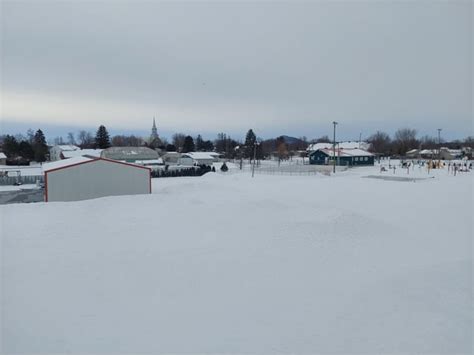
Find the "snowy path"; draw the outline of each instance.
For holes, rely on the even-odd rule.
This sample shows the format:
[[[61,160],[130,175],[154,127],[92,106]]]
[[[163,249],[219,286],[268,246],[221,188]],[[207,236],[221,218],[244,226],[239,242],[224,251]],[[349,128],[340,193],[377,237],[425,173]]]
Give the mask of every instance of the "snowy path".
[[[346,172],[335,177],[315,176],[258,176],[253,180],[247,175],[207,175],[201,178],[154,179],[154,195],[117,197],[78,202],[0,206],[2,245],[2,333],[4,353],[155,353],[159,352],[320,353],[470,353],[472,337],[472,175],[450,176],[441,171],[437,178],[412,183],[361,178],[376,173],[375,167]]]

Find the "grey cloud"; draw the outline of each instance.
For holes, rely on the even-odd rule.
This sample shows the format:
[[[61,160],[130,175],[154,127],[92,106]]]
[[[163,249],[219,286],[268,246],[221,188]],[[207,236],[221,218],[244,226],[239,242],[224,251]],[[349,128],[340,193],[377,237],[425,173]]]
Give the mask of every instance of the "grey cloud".
[[[70,120],[88,125],[101,119],[120,126],[137,125],[146,129],[153,114],[168,128],[187,129],[245,130],[251,125],[265,131],[299,127],[302,135],[335,119],[350,127],[367,130],[407,124],[426,130],[449,124],[459,135],[471,128],[472,112],[472,11],[470,1],[437,2],[425,1],[391,2],[244,2],[240,3],[128,2],[8,2],[2,2],[2,91],[8,95],[64,98],[71,106]],[[3,115],[22,120],[60,118],[59,109],[54,104],[36,111],[26,103],[24,112],[7,102]],[[86,111],[73,109],[91,101],[103,103]],[[131,111],[136,113],[134,122],[129,122]],[[122,115],[113,108],[114,103],[121,108]]]

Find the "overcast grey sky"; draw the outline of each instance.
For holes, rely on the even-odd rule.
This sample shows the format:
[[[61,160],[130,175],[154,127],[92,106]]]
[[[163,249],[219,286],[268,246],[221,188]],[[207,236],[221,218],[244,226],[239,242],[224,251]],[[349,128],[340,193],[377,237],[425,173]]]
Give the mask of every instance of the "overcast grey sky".
[[[358,138],[360,132],[366,135],[378,129],[391,132],[398,127],[409,126],[427,134],[435,135],[439,126],[450,139],[472,134],[472,1],[355,1],[211,2],[107,1],[1,1],[2,121],[4,131],[26,127],[57,126],[66,131],[103,124],[115,131],[148,131],[154,115],[161,132],[216,133],[222,131],[241,136],[251,127],[263,138],[281,134],[314,137],[330,133],[332,120],[340,121],[339,130],[345,138]]]

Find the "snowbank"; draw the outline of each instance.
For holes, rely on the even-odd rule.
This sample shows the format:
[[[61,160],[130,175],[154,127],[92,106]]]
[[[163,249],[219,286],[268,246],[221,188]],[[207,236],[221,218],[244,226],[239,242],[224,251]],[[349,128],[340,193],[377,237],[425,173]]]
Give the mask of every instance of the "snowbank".
[[[3,259],[2,265],[3,353],[155,353],[162,352],[309,353],[470,353],[472,337],[472,175],[466,174],[454,177],[441,172],[437,178],[409,183],[360,178],[375,173],[373,168],[346,172],[335,177],[258,175],[253,179],[247,174],[210,174],[200,178],[153,179],[153,195],[115,197],[70,203],[47,203],[1,206]]]

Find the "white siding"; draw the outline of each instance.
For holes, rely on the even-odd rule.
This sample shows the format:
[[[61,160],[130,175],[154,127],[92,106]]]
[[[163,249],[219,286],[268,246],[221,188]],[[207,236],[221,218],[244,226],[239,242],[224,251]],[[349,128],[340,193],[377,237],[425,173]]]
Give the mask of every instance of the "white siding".
[[[75,201],[110,196],[144,194],[150,193],[150,174],[148,169],[102,160],[96,160],[85,163],[47,172],[47,181],[46,192],[48,201]]]

